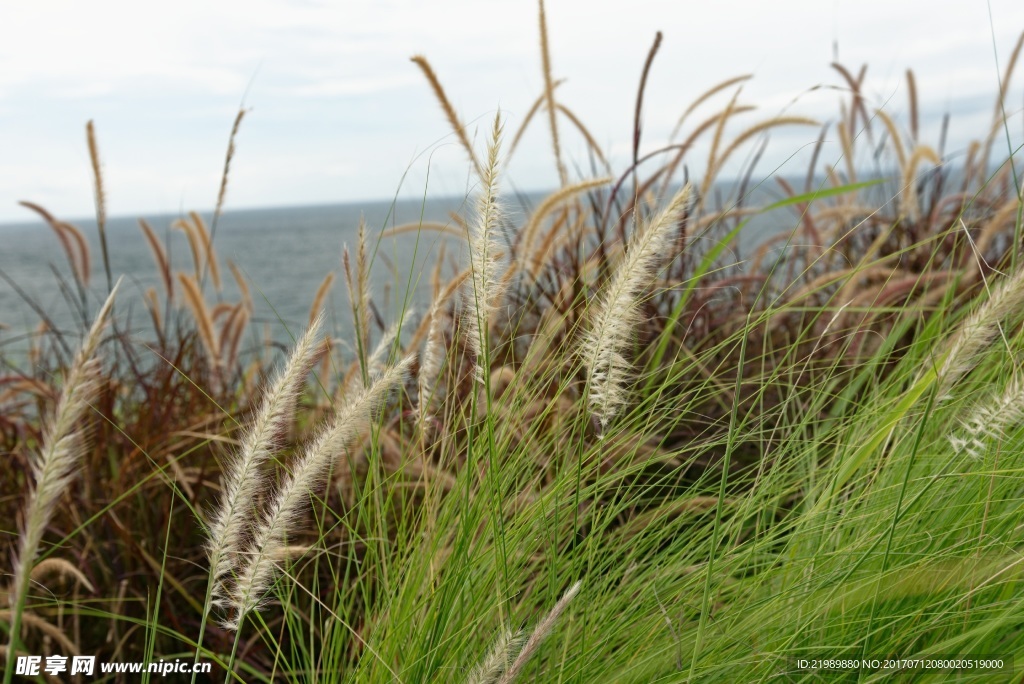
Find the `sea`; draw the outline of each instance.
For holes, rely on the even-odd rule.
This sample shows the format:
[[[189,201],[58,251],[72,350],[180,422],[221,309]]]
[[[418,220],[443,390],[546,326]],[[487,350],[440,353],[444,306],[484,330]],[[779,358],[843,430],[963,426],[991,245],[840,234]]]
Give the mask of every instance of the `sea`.
[[[352,337],[351,312],[341,259],[346,245],[355,257],[359,222],[365,223],[372,259],[370,285],[375,313],[386,326],[397,319],[399,310],[413,310],[412,323],[431,305],[431,274],[443,248],[445,264],[442,277],[449,278],[467,264],[466,239],[428,230],[383,237],[390,228],[425,221],[448,225],[456,234],[463,231],[451,215],[473,216],[472,199],[451,197],[257,209],[227,209],[218,219],[212,238],[221,268],[222,291],[215,290],[207,276],[203,290],[209,305],[239,302],[240,290],[226,265],[229,260],[239,267],[255,303],[250,326],[284,346],[309,323],[311,304],[324,277],[333,271],[335,278],[325,304],[331,336],[344,342]],[[45,315],[47,328],[69,337],[71,349],[107,294],[107,281],[95,218],[56,217],[80,228],[90,247],[91,275],[86,294],[85,316],[69,263],[53,230],[27,208],[25,222],[0,224],[0,359],[10,364],[25,354]],[[156,263],[136,217],[111,217],[105,222],[111,278],[125,278],[116,303],[121,329],[149,340],[154,327],[144,302],[145,290],[155,287],[163,302],[164,290]],[[143,216],[167,247],[173,271],[194,272],[193,261],[185,232],[171,225],[186,214]],[[505,199],[506,225],[521,225],[522,217],[538,205],[546,193],[523,193]],[[796,225],[798,219],[794,216],[773,227],[755,224],[745,229],[739,244],[754,244],[767,233]],[[782,195],[761,190],[752,198],[753,206],[779,199]],[[209,227],[213,225],[211,212],[200,212]],[[180,285],[175,282],[177,306],[182,306]],[[728,197],[735,188],[722,186],[722,195]]]
[[[399,310],[412,308],[414,316],[424,314],[430,302],[432,272],[443,246],[446,278],[466,263],[465,240],[431,230],[407,232],[393,237],[381,237],[389,228],[418,222],[438,222],[462,231],[451,215],[473,215],[465,197],[422,199],[225,211],[218,219],[211,239],[219,260],[223,287],[218,293],[207,275],[204,290],[209,306],[240,301],[240,290],[227,266],[228,259],[238,267],[250,291],[254,306],[251,324],[277,341],[287,341],[309,323],[311,305],[322,281],[332,271],[336,277],[325,302],[331,334],[345,339],[351,332],[351,312],[342,264],[343,250],[348,246],[354,266],[360,221],[365,223],[371,260],[370,283],[374,309],[382,321],[391,324]],[[52,329],[73,339],[86,327],[79,294],[68,260],[53,229],[27,209],[25,222],[0,224],[0,357],[16,358],[28,349],[28,339],[38,331],[44,314]],[[135,217],[113,217],[105,221],[109,263],[113,280],[124,278],[117,300],[118,318],[131,331],[151,338],[153,324],[144,303],[144,292],[154,286],[163,301],[164,287],[152,253]],[[81,229],[89,245],[92,272],[86,294],[88,317],[95,313],[109,291],[95,218],[65,220]],[[186,233],[171,225],[184,214],[143,216],[166,246],[173,271],[195,272]],[[209,227],[213,225],[211,212],[200,212]],[[525,195],[516,207],[533,205]],[[181,305],[180,283],[175,300]]]

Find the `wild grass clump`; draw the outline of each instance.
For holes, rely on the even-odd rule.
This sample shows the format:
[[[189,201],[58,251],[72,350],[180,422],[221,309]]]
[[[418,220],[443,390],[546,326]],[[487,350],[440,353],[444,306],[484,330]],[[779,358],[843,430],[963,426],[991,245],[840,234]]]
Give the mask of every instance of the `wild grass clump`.
[[[908,117],[895,117],[867,96],[865,72],[834,65],[840,84],[839,120],[820,127],[806,178],[759,179],[756,167],[768,131],[820,125],[795,113],[743,122],[753,106],[740,98],[747,75],[714,84],[683,112],[670,146],[645,152],[642,115],[647,76],[657,67],[658,35],[640,72],[630,161],[619,170],[563,99],[540,3],[541,91],[515,132],[497,115],[479,151],[426,57],[414,57],[473,166],[475,213],[444,224],[360,228],[339,263],[348,289],[347,335],[336,335],[337,317],[320,315],[336,277],[327,273],[313,299],[306,332],[293,331],[287,360],[253,326],[252,284],[213,247],[242,114],[234,122],[214,216],[188,215],[175,222],[192,261],[172,266],[158,232],[141,220],[158,279],[144,295],[151,328],[102,311],[78,357],[51,324],[33,340],[29,365],[0,377],[0,437],[9,462],[0,500],[14,559],[9,611],[0,614],[14,653],[94,653],[109,661],[172,659],[213,662],[226,681],[311,681],[342,673],[347,681],[750,681],[811,676],[793,669],[797,657],[1024,656],[1018,502],[1021,496],[1022,203],[1013,150],[995,167],[1006,87],[997,94],[996,118],[957,166],[943,144],[922,140],[915,78],[907,72]],[[419,316],[369,287],[380,249],[392,238],[424,240],[455,233],[469,246],[462,263],[441,251],[430,275],[432,297]],[[549,136],[561,186],[515,220],[501,182],[506,163],[539,115]],[[98,301],[82,231],[26,202],[53,231],[68,263],[64,294],[83,320]],[[577,135],[594,159],[594,177],[570,177],[566,142]],[[99,213],[105,213],[98,146],[89,126]],[[721,174],[746,150],[751,155],[732,185]],[[229,271],[238,283],[236,299],[222,292]],[[761,201],[752,189],[768,185],[778,199]],[[841,154],[827,159],[826,137],[838,140]]]

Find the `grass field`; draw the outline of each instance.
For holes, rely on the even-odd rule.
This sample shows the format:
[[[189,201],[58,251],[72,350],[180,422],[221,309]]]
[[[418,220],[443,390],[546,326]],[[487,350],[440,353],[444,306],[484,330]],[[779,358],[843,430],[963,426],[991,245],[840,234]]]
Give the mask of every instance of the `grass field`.
[[[35,205],[67,259],[63,292],[92,328],[70,338],[41,325],[25,362],[5,358],[0,385],[0,529],[11,554],[0,627],[7,643],[4,682],[21,681],[16,655],[97,655],[100,662],[211,662],[213,680],[317,682],[337,675],[354,682],[1011,681],[1024,665],[1024,384],[1018,359],[1024,345],[1022,181],[1004,99],[1022,43],[1005,66],[991,124],[955,166],[940,142],[920,140],[914,73],[907,71],[908,117],[895,118],[864,95],[865,74],[836,65],[838,119],[827,125],[793,114],[752,121],[726,136],[727,124],[748,119],[739,77],[710,88],[683,115],[672,145],[640,157],[641,107],[657,40],[641,73],[631,165],[614,169],[579,117],[559,101],[541,21],[545,88],[515,131],[497,115],[483,145],[474,146],[427,57],[415,57],[478,178],[470,211],[442,225],[365,226],[337,269],[350,303],[352,338],[340,343],[319,314],[336,275],[328,273],[286,358],[278,358],[249,320],[258,286],[220,262],[214,246],[242,111],[232,133],[217,210],[181,219],[194,259],[186,271],[173,271],[158,233],[142,222],[163,285],[146,293],[152,329],[129,334],[118,316],[117,297],[133,286],[109,270],[100,152],[89,126],[102,254],[90,255],[79,230]],[[430,310],[381,322],[368,275],[392,236],[432,246],[440,232],[467,240],[469,260],[437,259]],[[512,225],[501,170],[527,126],[547,129],[561,186]],[[818,126],[821,134],[804,180],[764,177],[755,168],[768,132],[783,126]],[[799,659],[970,658],[1001,660],[1000,668],[811,671]],[[570,135],[586,140],[593,174],[574,178],[560,142]],[[761,244],[737,257],[739,234],[754,220],[777,227]],[[715,191],[728,160],[748,159],[729,197]],[[754,207],[750,193],[774,185],[782,200]],[[162,677],[113,673],[79,681],[145,681]],[[229,276],[240,281],[238,302],[217,294]],[[820,155],[825,138],[841,141],[841,159]],[[404,273],[392,292],[408,292],[412,276]],[[697,143],[711,143],[706,159],[692,156]]]

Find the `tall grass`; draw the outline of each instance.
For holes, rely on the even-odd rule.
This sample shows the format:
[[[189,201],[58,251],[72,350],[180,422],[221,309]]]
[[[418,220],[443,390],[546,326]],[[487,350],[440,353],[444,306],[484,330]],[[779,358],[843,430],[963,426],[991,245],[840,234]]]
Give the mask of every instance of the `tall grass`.
[[[557,89],[543,4],[539,3],[542,90],[508,150],[542,109],[561,185],[517,224],[500,209],[503,126],[496,116],[485,150],[476,150],[426,57],[415,57],[478,177],[475,215],[390,231],[428,243],[436,232],[460,232],[469,246],[466,264],[440,257],[431,277],[434,298],[421,319],[402,306],[386,321],[368,276],[389,236],[367,225],[343,260],[355,339],[319,344],[328,275],[281,371],[251,323],[252,291],[236,267],[239,301],[222,297],[214,237],[198,214],[178,224],[192,244],[192,263],[174,275],[156,231],[142,223],[164,291],[146,295],[154,330],[130,335],[116,316],[105,344],[90,332],[84,349],[107,362],[71,419],[41,425],[39,416],[64,415],[81,365],[52,330],[33,342],[33,365],[2,377],[5,533],[19,546],[3,624],[12,648],[24,653],[97,653],[104,660],[176,659],[214,662],[225,681],[441,681],[888,681],[892,673],[816,674],[796,668],[797,657],[1024,656],[1020,515],[1024,445],[1019,359],[1022,346],[1021,191],[1012,147],[1000,167],[990,166],[995,134],[986,129],[956,169],[943,145],[922,141],[916,81],[908,71],[909,121],[877,108],[865,93],[866,75],[835,65],[842,88],[839,121],[823,127],[805,179],[758,179],[756,146],[733,187],[719,183],[725,164],[778,127],[812,123],[792,114],[743,124],[742,76],[711,87],[683,112],[672,145],[642,154],[642,104],[660,39],[640,71],[631,161],[614,176],[571,179],[566,164],[571,132],[601,161],[607,158]],[[55,233],[69,263],[68,301],[83,311],[93,298],[80,231],[29,203]],[[75,481],[37,469],[38,456],[89,425],[94,438],[61,458],[82,465]],[[901,674],[915,680],[1006,681],[1008,671]],[[221,211],[240,114],[232,131],[216,213]],[[753,187],[776,186],[779,200],[757,205]],[[743,241],[753,221],[772,227],[757,244]],[[843,157],[824,160],[823,140],[838,137]],[[1003,126],[1004,79],[992,131]],[[708,143],[708,158],[692,159],[698,142]]]

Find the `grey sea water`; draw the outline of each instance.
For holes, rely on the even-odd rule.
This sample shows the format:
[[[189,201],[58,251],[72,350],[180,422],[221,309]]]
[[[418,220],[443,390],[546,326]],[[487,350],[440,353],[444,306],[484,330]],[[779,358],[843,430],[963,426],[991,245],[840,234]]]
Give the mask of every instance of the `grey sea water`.
[[[222,268],[223,292],[216,292],[207,279],[205,293],[208,304],[239,301],[239,290],[226,265],[229,259],[243,272],[255,303],[251,327],[284,344],[306,325],[317,288],[330,271],[337,277],[326,303],[331,334],[345,343],[351,338],[351,316],[342,268],[342,250],[346,244],[355,252],[360,218],[364,218],[371,246],[376,246],[371,274],[371,289],[375,306],[386,324],[392,323],[405,300],[420,315],[430,304],[430,278],[441,244],[445,245],[447,277],[465,263],[465,240],[430,231],[412,232],[379,240],[381,233],[390,227],[422,221],[447,223],[460,232],[450,215],[472,216],[471,200],[457,197],[445,198],[226,211],[220,218],[212,239]],[[16,362],[28,348],[28,339],[40,325],[42,311],[55,330],[76,337],[89,323],[83,316],[67,259],[53,230],[26,208],[26,221],[0,225],[0,355]],[[106,230],[112,276],[126,278],[118,299],[118,318],[142,339],[153,339],[152,326],[142,295],[152,286],[163,298],[163,287],[155,261],[135,217],[109,218]],[[194,271],[186,234],[171,224],[186,215],[143,215],[169,249],[172,271]],[[59,218],[80,227],[90,246],[91,278],[87,296],[89,316],[94,313],[108,292],[95,220]],[[776,216],[769,221],[757,216],[735,245],[740,250],[755,244],[768,233],[795,226],[797,218]],[[519,225],[523,214],[532,210],[543,199],[544,193],[505,198],[508,225]],[[780,198],[767,185],[754,190],[749,199],[757,207]],[[708,249],[716,238],[700,236],[689,249]],[[727,198],[736,190],[731,184],[718,184],[713,191]],[[178,307],[182,305],[180,287],[176,282]],[[739,260],[739,252],[725,256]],[[211,225],[209,212],[202,216]]]
[[[370,276],[375,305],[388,322],[408,290],[412,305],[422,313],[429,299],[430,274],[442,241],[453,265],[462,263],[462,241],[427,231],[377,240],[384,228],[422,220],[450,223],[450,212],[468,213],[464,198],[418,201],[381,202],[229,211],[221,216],[212,239],[221,264],[223,291],[218,294],[207,279],[205,291],[208,303],[239,301],[239,289],[226,266],[229,259],[244,273],[254,300],[253,324],[267,328],[274,339],[282,340],[305,326],[317,288],[330,271],[337,275],[327,303],[332,333],[345,338],[350,330],[347,293],[342,268],[342,249],[347,244],[354,255],[360,216],[364,218],[372,247],[376,247]],[[75,333],[84,329],[78,298],[67,259],[53,230],[26,209],[26,222],[0,225],[0,351],[13,358],[27,349],[27,337],[40,325],[40,309],[60,333]],[[118,300],[119,318],[128,321],[131,329],[152,337],[152,324],[142,300],[147,287],[155,287],[162,298],[164,289],[153,256],[136,219],[119,217],[108,220],[106,229],[112,278],[125,277]],[[184,231],[170,228],[177,215],[143,216],[168,247],[173,271],[193,272],[192,258]],[[69,220],[82,230],[90,246],[91,274],[88,298],[90,316],[108,292],[97,228],[93,219]],[[212,216],[203,213],[208,226]]]

